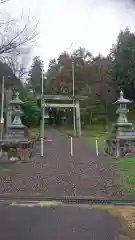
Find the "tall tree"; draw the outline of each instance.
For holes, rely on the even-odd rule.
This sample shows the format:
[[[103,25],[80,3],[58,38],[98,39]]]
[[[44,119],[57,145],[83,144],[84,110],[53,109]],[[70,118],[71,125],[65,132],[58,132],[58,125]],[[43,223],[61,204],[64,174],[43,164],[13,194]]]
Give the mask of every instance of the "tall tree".
[[[9,64],[4,63],[0,61],[0,88],[1,90],[2,80],[3,75],[5,78],[5,87],[6,89],[11,88],[17,87],[22,85],[21,84],[21,83],[19,78],[17,78],[13,71],[8,65]]]
[[[41,93],[42,75],[43,68],[43,64],[41,60],[40,61],[40,57],[37,56],[33,58],[33,61],[29,71],[29,78],[28,82],[29,86],[31,86],[36,93]]]
[[[118,89],[120,88],[124,90],[124,91],[128,98],[129,97],[133,99],[135,99],[134,91],[135,87],[135,34],[130,32],[130,31],[127,27],[124,32],[122,30],[118,36],[117,42],[113,47],[111,50],[110,55],[110,57],[112,61],[112,65],[110,69],[110,74],[112,78],[114,84]]]
[[[21,54],[16,52],[13,52],[9,54],[2,56],[1,59],[2,62],[7,64],[12,70],[14,74],[18,79],[22,80],[27,76],[28,70],[28,64],[30,59],[30,55],[31,49],[29,48],[25,51],[22,50]]]
[[[70,93],[70,83],[72,78],[71,67],[71,59],[68,53],[66,52],[62,52],[58,58],[59,59],[52,59],[50,63],[49,62],[49,67],[47,73],[46,73],[48,84],[49,90],[51,93],[58,94],[63,94]]]
[[[106,87],[107,85],[110,89],[111,88],[110,83],[110,79],[108,73],[108,68],[110,64],[110,60],[105,58],[104,58],[100,55],[95,58],[94,58],[90,52],[88,52],[85,48],[79,47],[81,48],[76,49],[71,56],[66,52],[62,53],[56,60],[52,60],[49,65],[49,67],[47,73],[47,77],[50,84],[50,90],[52,86],[52,91],[56,93],[63,93],[72,94],[72,61],[74,62],[75,84],[75,92],[76,94],[87,95],[91,95],[91,98],[97,98],[96,93],[97,93],[104,96],[103,91],[105,94]],[[101,96],[100,99],[101,101]]]
[[[55,93],[70,94],[72,94],[72,61],[74,62],[75,74],[75,93],[78,94],[82,94],[86,93],[87,88],[88,78],[90,78],[87,73],[88,73],[88,69],[86,66],[90,65],[91,60],[92,58],[92,54],[88,52],[85,48],[80,48],[75,50],[71,56],[66,52],[61,53],[58,59],[52,60],[49,65],[49,67],[47,73],[47,78],[49,82],[50,86],[50,90]]]
[[[21,100],[24,102],[23,107],[23,118],[24,124],[26,124],[28,126],[36,125],[40,123],[39,122],[41,114],[39,106],[37,105],[37,101],[35,97],[30,93],[29,89],[25,88],[26,87],[21,87],[19,90]]]

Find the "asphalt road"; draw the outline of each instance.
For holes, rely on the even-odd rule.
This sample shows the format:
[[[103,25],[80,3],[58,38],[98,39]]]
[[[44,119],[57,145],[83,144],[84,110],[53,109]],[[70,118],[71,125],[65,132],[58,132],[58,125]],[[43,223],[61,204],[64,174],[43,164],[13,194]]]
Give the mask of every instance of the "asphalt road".
[[[118,218],[110,215],[107,211],[96,209],[89,209],[85,207],[78,207],[74,206],[70,207],[59,206],[51,207],[22,207],[4,206],[0,205],[0,239],[5,240],[46,240],[44,239],[51,240],[76,240],[116,240],[121,225]]]

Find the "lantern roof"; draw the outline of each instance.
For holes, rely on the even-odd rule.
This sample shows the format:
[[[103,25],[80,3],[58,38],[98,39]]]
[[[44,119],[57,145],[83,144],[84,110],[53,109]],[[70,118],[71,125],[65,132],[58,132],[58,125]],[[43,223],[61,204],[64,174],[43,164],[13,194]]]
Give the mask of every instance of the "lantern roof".
[[[120,96],[117,101],[114,102],[114,104],[128,104],[133,102],[128,99],[124,98],[124,94],[122,90],[120,93]]]
[[[21,101],[19,97],[19,92],[16,92],[15,94],[15,98],[10,101],[10,104],[15,104],[22,105],[23,103],[22,99]]]

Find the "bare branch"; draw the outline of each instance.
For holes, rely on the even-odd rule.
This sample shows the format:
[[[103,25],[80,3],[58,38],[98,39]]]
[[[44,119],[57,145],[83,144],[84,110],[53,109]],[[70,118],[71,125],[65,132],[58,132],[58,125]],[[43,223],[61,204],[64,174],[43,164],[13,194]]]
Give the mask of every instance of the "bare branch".
[[[2,8],[0,12],[0,61],[7,64],[12,70],[15,75],[20,79],[25,75],[27,74],[27,67],[31,50],[35,45],[36,37],[38,34],[37,30],[38,26],[38,21],[35,19],[30,19],[30,13],[24,24],[24,15],[22,11],[21,17],[19,14],[19,19],[11,19],[9,15],[5,10],[2,6]],[[9,0],[0,0],[0,5],[6,3]]]
[[[11,32],[10,34],[10,27],[9,25],[9,30],[10,36],[8,33],[6,35],[4,30],[4,34],[1,33],[0,53],[1,54],[5,53],[9,53],[13,51],[16,51],[20,46],[28,44],[33,44],[36,36],[37,36],[37,25],[39,24],[35,23],[37,24],[33,26],[32,27],[30,22],[28,18],[28,21],[21,30],[17,29],[11,29],[12,34]],[[10,23],[8,24],[10,25]],[[7,28],[6,31],[7,32]]]
[[[2,4],[8,2],[10,0],[0,0],[0,4]]]
[[[2,62],[7,64],[12,70],[14,74],[17,78],[22,79],[28,72],[27,68],[29,59],[30,54],[29,56],[29,54],[31,49],[29,48],[30,49],[26,48],[28,49],[24,49],[24,52],[22,48],[21,50],[21,55],[19,52],[15,52],[11,54],[11,53],[4,56],[0,58],[0,59]]]
[[[3,16],[5,18],[6,13],[3,14],[5,15],[1,16],[2,20],[0,20],[0,55],[14,52],[15,51],[19,51],[20,47],[28,45],[32,45],[31,46],[35,43],[36,37],[38,34],[37,29],[38,25],[38,21],[35,19],[30,19],[30,16],[28,16],[27,20],[25,23],[21,28],[21,26],[24,21],[23,20],[23,13],[19,19],[11,19],[10,20],[9,15],[7,20],[3,20]],[[0,0],[0,3],[4,3],[5,2],[9,0]],[[2,11],[0,13],[1,14],[4,12]]]

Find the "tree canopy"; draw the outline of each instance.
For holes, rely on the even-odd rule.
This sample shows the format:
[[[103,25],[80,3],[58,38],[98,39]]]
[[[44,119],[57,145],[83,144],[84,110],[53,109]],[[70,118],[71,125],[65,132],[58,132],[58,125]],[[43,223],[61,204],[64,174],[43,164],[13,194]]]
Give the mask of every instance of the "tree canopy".
[[[32,88],[37,95],[41,93],[41,82],[42,76],[44,79],[44,92],[51,94],[65,94],[72,95],[73,88],[72,73],[74,68],[75,86],[75,94],[80,95],[88,95],[88,100],[83,104],[81,106],[83,113],[88,116],[91,110],[91,106],[96,106],[97,115],[104,114],[106,120],[107,113],[112,110],[109,106],[109,103],[112,107],[112,101],[116,100],[116,96],[120,90],[124,90],[125,96],[132,100],[135,100],[134,90],[135,84],[135,33],[133,33],[127,28],[120,32],[115,43],[106,57],[100,54],[97,56],[93,56],[92,53],[83,47],[80,47],[74,51],[70,54],[66,51],[62,52],[58,58],[51,60],[48,66],[47,72],[45,74],[43,71],[44,66],[39,56],[34,56],[32,64],[29,70],[28,79],[28,83],[27,87]],[[35,104],[33,108],[35,110]],[[37,110],[38,114],[40,112]],[[28,110],[30,106],[29,104]]]
[[[43,64],[40,59],[41,58],[37,56],[33,58],[33,61],[31,66],[29,70],[28,77],[29,75],[28,79],[28,83],[29,87],[30,87],[35,91],[33,92],[40,93],[41,93],[41,90],[42,78],[44,74],[43,71]]]
[[[124,90],[125,94],[129,97],[133,99],[135,99],[134,91],[135,87],[135,34],[131,32],[130,31],[127,27],[125,30],[126,31],[121,31],[118,36],[117,42],[113,47],[110,52],[110,57],[112,62],[111,69],[111,78],[113,82],[117,87],[118,89],[120,88]]]
[[[49,84],[49,91],[53,93],[72,94],[72,61],[74,61],[75,75],[75,90],[76,94],[80,94],[87,95],[92,99],[98,98],[102,101],[106,100],[111,100],[115,97],[115,93],[118,90],[123,89],[126,95],[130,98],[135,99],[134,91],[135,83],[135,34],[131,32],[127,27],[124,31],[120,31],[116,42],[110,50],[109,54],[105,57],[100,54],[95,57],[85,48],[81,47],[75,50],[71,55],[67,52],[63,52],[57,59],[52,59],[49,64],[46,76]]]

